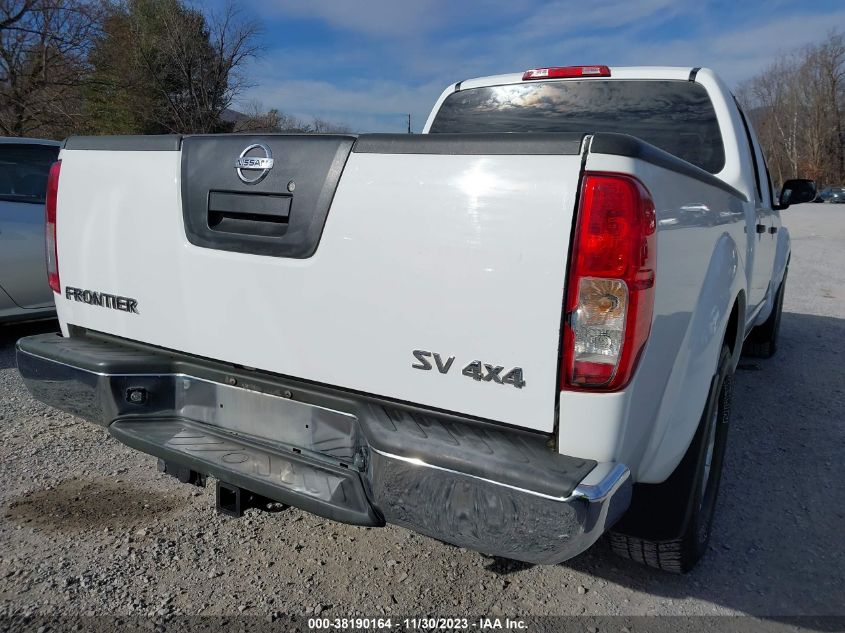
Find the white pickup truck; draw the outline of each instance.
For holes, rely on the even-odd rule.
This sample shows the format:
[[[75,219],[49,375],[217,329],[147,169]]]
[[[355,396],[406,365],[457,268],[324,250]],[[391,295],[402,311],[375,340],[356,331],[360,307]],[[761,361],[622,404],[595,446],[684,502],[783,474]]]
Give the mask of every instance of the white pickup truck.
[[[775,350],[791,242],[777,212],[815,195],[812,181],[788,181],[778,204],[754,132],[727,88],[710,69],[590,67],[538,69],[459,82],[444,90],[420,135],[223,135],[68,138],[51,173],[47,209],[48,266],[62,333],[23,338],[16,349],[20,373],[35,398],[104,426],[121,442],[159,458],[159,468],[195,485],[216,477],[218,510],[234,514],[272,502],[293,505],[332,519],[362,525],[397,524],[483,553],[537,563],[556,563],[579,554],[609,530],[614,551],[643,563],[679,573],[691,569],[706,548],[719,484],[730,408],[731,379],[743,348],[767,357]]]

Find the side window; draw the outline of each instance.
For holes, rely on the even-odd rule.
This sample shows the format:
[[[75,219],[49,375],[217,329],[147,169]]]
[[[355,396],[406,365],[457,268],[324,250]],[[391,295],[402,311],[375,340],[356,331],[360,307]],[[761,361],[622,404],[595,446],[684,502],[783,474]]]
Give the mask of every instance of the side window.
[[[755,133],[753,128],[749,123],[749,129],[752,139],[752,146],[757,156],[757,164],[756,175],[761,204],[766,204],[771,206],[772,200],[771,186],[770,177],[764,154]]]
[[[755,178],[757,197],[757,201],[762,203],[763,199],[761,184],[760,171],[758,162],[756,149],[746,117],[742,109],[735,100],[744,128],[747,144],[751,155],[754,174]]]
[[[767,181],[769,189],[769,198],[772,208],[773,208],[780,202],[775,200],[775,192],[772,181],[770,171],[767,164],[765,160],[765,156],[763,156],[764,165],[766,170]]]

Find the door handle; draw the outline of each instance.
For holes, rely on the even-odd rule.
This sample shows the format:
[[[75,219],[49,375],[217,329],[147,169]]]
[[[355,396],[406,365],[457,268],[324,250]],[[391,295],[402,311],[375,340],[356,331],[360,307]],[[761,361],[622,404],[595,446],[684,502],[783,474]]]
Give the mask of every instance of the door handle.
[[[761,234],[765,233],[767,229],[767,227],[763,224],[757,224],[756,227],[756,233]]]
[[[284,236],[288,229],[292,196],[246,194],[210,191],[208,198],[207,225],[211,231],[236,234],[260,238]]]

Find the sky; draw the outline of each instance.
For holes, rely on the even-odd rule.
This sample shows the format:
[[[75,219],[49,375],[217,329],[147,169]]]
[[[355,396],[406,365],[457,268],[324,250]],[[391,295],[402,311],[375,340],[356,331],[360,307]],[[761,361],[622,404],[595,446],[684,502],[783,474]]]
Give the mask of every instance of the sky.
[[[732,86],[765,69],[777,54],[822,40],[832,27],[845,27],[844,0],[548,0],[265,0],[241,3],[242,14],[261,24],[263,52],[246,70],[251,84],[234,106],[242,111],[252,102],[309,120],[313,116],[344,123],[356,132],[405,132],[408,113],[412,114],[412,130],[418,132],[445,86],[468,78],[548,66],[585,65],[669,65],[711,67]],[[204,0],[200,3],[207,12],[217,12],[225,0]]]

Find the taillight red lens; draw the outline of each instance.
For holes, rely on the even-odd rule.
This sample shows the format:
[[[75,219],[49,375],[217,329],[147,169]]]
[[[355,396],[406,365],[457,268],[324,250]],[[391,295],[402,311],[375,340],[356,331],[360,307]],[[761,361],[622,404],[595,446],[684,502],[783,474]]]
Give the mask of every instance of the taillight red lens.
[[[531,69],[524,72],[522,79],[523,81],[562,78],[595,77],[608,77],[612,75],[608,66],[570,66],[568,67],[554,67]]]
[[[655,210],[650,194],[637,179],[623,174],[586,173],[583,180],[568,280],[561,373],[562,389],[580,389],[619,390],[629,382],[650,332],[653,309],[653,289],[655,274]]]
[[[61,161],[57,161],[51,165],[48,178],[46,193],[45,216],[45,235],[48,282],[52,290],[56,293],[61,293],[61,288],[59,274],[57,251],[56,226],[58,186],[61,166]]]

